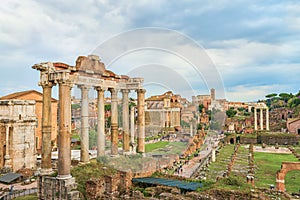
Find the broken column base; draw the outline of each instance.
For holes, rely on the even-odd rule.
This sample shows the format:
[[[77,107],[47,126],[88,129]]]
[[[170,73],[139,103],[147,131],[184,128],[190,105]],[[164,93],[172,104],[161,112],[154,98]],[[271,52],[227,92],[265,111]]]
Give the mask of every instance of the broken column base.
[[[44,176],[39,176],[38,181],[38,198],[44,200],[48,199],[59,200],[79,200],[79,191],[75,190],[77,189],[77,185],[75,181],[75,178],[73,177],[66,179],[57,179],[56,177]]]

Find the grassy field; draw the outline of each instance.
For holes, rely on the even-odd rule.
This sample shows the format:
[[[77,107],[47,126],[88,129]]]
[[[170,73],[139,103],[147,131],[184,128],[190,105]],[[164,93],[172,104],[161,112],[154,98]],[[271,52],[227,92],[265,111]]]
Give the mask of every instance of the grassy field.
[[[216,157],[216,162],[211,163],[208,168],[209,170],[206,175],[208,181],[216,181],[216,179],[218,176],[222,176],[226,169],[230,161],[230,158],[232,154],[234,149],[234,145],[227,145],[220,149],[219,155],[218,153]]]
[[[161,154],[176,154],[180,155],[185,149],[187,145],[187,143],[185,142],[176,142],[158,141],[160,142],[146,144],[145,147],[145,152],[147,153],[152,152],[150,153]]]
[[[296,148],[295,146],[294,148],[299,155],[300,153],[300,147],[299,144]]]
[[[146,153],[151,152],[154,150],[161,148],[163,148],[169,144],[169,142],[164,141],[160,141],[160,142],[145,144],[145,151]]]
[[[291,162],[297,162],[297,159],[291,154],[277,154],[267,153],[255,152],[254,155],[254,162],[256,167],[257,167],[255,175],[255,185],[258,187],[265,188],[269,188],[271,184],[276,186],[276,174],[278,170],[280,170],[282,162],[284,161]],[[300,171],[294,171],[296,172],[291,171],[293,172],[289,172],[285,179],[285,185],[288,193],[289,192],[297,192],[299,189],[300,176],[295,176],[300,173],[298,172]],[[298,181],[297,183],[294,181]]]
[[[38,197],[35,195],[27,195],[29,196],[19,197],[15,198],[15,200],[38,200]]]

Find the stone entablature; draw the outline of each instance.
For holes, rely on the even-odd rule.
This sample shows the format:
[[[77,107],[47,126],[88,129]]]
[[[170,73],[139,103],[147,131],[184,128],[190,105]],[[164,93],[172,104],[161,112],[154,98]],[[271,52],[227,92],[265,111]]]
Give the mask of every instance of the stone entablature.
[[[76,62],[76,66],[71,66],[64,63],[55,63],[49,62],[37,64],[32,67],[40,72],[40,80],[39,85],[43,87],[43,126],[42,130],[43,138],[43,145],[42,160],[41,164],[42,168],[42,175],[50,174],[51,169],[51,152],[49,136],[51,133],[51,106],[50,106],[52,87],[58,84],[59,90],[59,106],[58,157],[58,174],[57,179],[62,180],[67,180],[72,178],[70,173],[71,157],[70,145],[71,123],[71,89],[76,84],[81,90],[81,156],[80,160],[84,163],[89,162],[88,146],[89,142],[88,107],[88,94],[90,89],[97,90],[97,103],[98,109],[97,118],[98,122],[97,131],[97,155],[101,156],[105,154],[104,100],[104,91],[109,90],[111,94],[111,156],[115,156],[119,154],[118,145],[118,131],[119,127],[118,120],[118,100],[117,96],[118,92],[122,92],[123,96],[123,124],[123,144],[123,151],[125,154],[130,152],[129,143],[129,122],[128,93],[134,89],[137,93],[137,153],[145,153],[144,141],[145,137],[145,116],[144,109],[145,105],[144,100],[146,91],[142,87],[143,78],[132,78],[122,75],[117,75],[110,71],[105,69],[104,65],[96,55],[91,55],[87,57],[81,55]],[[131,129],[134,129],[134,125],[131,124]],[[39,190],[44,189],[40,186]]]
[[[23,168],[35,168],[36,166],[35,136],[35,129],[37,122],[37,118],[35,114],[35,101],[23,100],[0,100],[0,117],[1,137],[2,141],[0,146],[1,156],[0,169],[4,168],[4,171],[16,171]]]

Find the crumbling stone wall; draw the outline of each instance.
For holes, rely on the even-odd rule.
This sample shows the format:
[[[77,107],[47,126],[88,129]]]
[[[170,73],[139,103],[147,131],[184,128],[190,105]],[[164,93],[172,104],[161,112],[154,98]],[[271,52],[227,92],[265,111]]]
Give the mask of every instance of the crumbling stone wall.
[[[128,193],[130,188],[132,184],[132,175],[131,171],[127,171],[123,172],[124,171],[120,171],[113,175],[106,175],[102,177],[96,178],[92,178],[86,182],[86,192],[87,198],[91,200],[95,200],[101,198],[105,198],[104,199],[108,196],[117,196],[120,194],[124,193]]]

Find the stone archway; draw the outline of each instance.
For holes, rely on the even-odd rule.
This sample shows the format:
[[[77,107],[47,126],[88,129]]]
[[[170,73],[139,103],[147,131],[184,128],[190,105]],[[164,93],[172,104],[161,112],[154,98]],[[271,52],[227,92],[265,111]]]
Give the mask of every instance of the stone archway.
[[[286,175],[289,171],[296,170],[300,170],[300,162],[282,162],[281,168],[282,169],[278,171],[276,175],[276,189],[280,191],[285,191],[285,188],[284,179]]]

